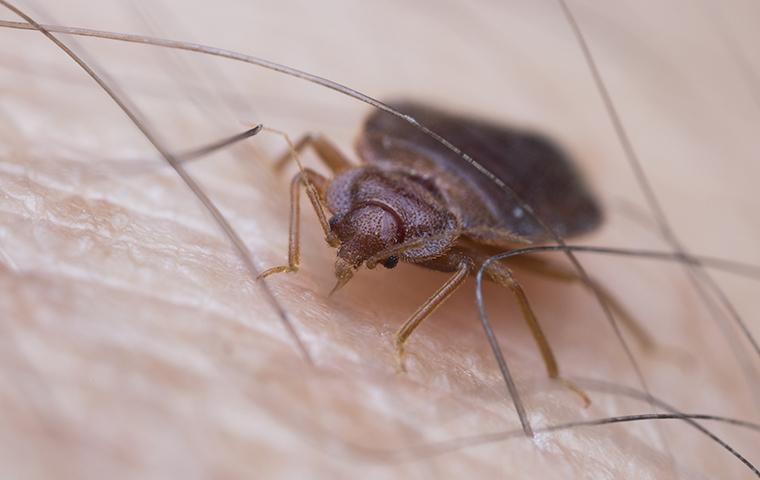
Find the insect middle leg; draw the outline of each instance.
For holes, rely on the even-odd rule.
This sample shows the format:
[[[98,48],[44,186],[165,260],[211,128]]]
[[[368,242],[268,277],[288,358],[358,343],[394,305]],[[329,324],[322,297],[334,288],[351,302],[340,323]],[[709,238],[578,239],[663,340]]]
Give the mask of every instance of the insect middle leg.
[[[428,317],[458,289],[472,270],[472,262],[468,260],[462,260],[455,274],[448,279],[432,296],[428,298],[406,322],[401,327],[395,335],[395,344],[399,371],[405,371],[404,357],[405,351],[405,345],[408,339],[420,324]]]

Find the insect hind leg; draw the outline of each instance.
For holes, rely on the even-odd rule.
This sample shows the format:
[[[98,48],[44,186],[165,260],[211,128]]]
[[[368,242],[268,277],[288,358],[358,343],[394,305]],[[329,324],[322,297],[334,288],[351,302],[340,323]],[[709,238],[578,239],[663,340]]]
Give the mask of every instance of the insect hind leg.
[[[579,396],[584,403],[584,407],[588,407],[591,402],[587,394],[571,382],[561,377],[558,363],[547,338],[534,312],[522,287],[514,277],[511,270],[502,263],[496,262],[490,264],[486,271],[488,278],[502,286],[511,290],[517,300],[523,316],[536,342],[544,362],[548,377],[559,382]]]
[[[549,278],[566,282],[582,283],[591,290],[596,292],[604,301],[629,332],[633,335],[636,341],[644,351],[651,352],[656,349],[656,343],[654,339],[640,324],[635,318],[617,299],[613,294],[592,278],[586,281],[573,271],[568,270],[557,264],[543,259],[527,256],[514,259],[515,264],[525,269]]]

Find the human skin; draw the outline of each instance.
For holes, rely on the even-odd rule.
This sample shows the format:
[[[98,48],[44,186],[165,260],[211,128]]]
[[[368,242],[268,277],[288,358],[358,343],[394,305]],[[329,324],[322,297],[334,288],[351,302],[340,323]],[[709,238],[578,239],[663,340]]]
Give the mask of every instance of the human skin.
[[[303,206],[301,271],[265,279],[274,296],[269,298],[209,215],[116,106],[76,66],[37,32],[2,31],[0,201],[1,360],[0,470],[3,478],[698,478],[752,478],[745,466],[691,427],[676,420],[571,429],[530,439],[520,436],[444,451],[422,448],[431,443],[497,432],[519,431],[520,425],[479,323],[470,280],[414,334],[408,346],[407,374],[396,373],[392,336],[396,329],[447,276],[408,265],[362,272],[332,297],[334,258],[306,201]],[[199,41],[276,60],[346,84],[372,96],[420,98],[451,109],[544,131],[570,151],[604,205],[607,221],[597,234],[571,241],[577,243],[666,250],[567,24],[553,2],[496,3],[473,9],[452,3],[442,7],[342,3],[237,5],[98,6],[69,3],[35,8],[47,21]],[[760,264],[756,195],[759,105],[715,29],[722,23],[740,45],[751,45],[750,5],[721,6],[719,18],[675,3],[664,6],[627,5],[601,10],[575,5],[630,135],[675,232],[693,252]],[[358,162],[351,146],[368,105],[261,69],[95,40],[77,40],[76,50],[110,74],[172,151],[183,151],[262,122],[295,137],[321,131]],[[650,353],[626,336],[651,393],[684,412],[717,414],[758,422],[758,404],[736,358],[758,365],[742,340],[738,349],[728,342],[704,305],[679,264],[585,254],[578,257],[591,274],[614,293],[659,343]],[[286,262],[289,182],[295,167],[277,176],[269,167],[286,146],[281,137],[267,132],[187,167],[246,243],[258,270]],[[517,270],[559,359],[563,374],[643,389],[597,302],[586,290]],[[654,411],[648,402],[587,388],[593,404],[585,409],[576,395],[544,377],[542,361],[509,293],[486,284],[483,298],[535,428],[579,420]],[[756,282],[714,273],[755,336],[760,335]],[[705,423],[730,444],[757,464],[757,433]],[[271,301],[284,308],[311,361],[297,348]],[[303,162],[318,169],[318,160],[307,152]]]

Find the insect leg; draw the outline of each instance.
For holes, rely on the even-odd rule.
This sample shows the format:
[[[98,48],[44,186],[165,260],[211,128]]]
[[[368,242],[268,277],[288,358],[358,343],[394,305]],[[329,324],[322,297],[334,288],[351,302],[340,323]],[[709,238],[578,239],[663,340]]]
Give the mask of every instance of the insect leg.
[[[567,380],[560,377],[558,364],[547,338],[542,329],[524,291],[521,286],[514,277],[511,270],[503,264],[496,262],[491,264],[486,272],[490,279],[501,285],[510,289],[517,299],[524,318],[526,321],[541,353],[549,378],[557,380],[574,392],[580,396],[586,406],[590,405],[590,399],[581,389]]]
[[[295,143],[292,149],[281,156],[276,162],[274,167],[275,171],[281,171],[294,156],[295,153],[300,153],[307,147],[311,146],[319,157],[332,172],[338,173],[353,166],[346,156],[333,144],[323,136],[318,134],[306,134]]]
[[[647,351],[654,351],[656,343],[652,337],[636,320],[618,300],[615,296],[591,277],[589,277],[589,281],[585,281],[574,272],[568,270],[554,263],[542,259],[526,256],[515,260],[521,267],[541,275],[557,280],[569,282],[581,282],[588,288],[596,292],[610,307],[613,312],[634,337],[641,348]]]
[[[300,190],[302,186],[306,187],[307,194],[316,213],[327,239],[328,243],[333,244],[332,239],[333,237],[320,198],[330,180],[310,169],[305,169],[293,177],[291,184],[291,202],[288,251],[288,265],[277,266],[267,269],[256,278],[260,279],[275,273],[294,272],[298,270],[300,259]],[[310,184],[315,188],[309,188]]]
[[[406,322],[401,327],[395,335],[395,343],[399,371],[405,371],[404,359],[405,349],[405,343],[414,331],[421,323],[425,319],[438,307],[447,300],[450,295],[454,293],[472,270],[472,262],[464,259],[460,264],[456,273],[445,282],[432,296],[428,298]]]

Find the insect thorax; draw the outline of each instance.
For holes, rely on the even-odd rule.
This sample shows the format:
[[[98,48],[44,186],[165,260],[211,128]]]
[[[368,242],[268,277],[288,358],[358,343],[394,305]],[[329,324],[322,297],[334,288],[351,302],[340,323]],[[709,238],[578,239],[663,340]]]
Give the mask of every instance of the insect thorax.
[[[440,255],[453,243],[459,230],[459,223],[431,182],[406,172],[380,169],[372,166],[360,166],[341,173],[329,185],[326,196],[327,205],[333,216],[330,221],[331,227],[342,243],[338,255],[355,265],[389,247],[418,239],[431,238],[421,245],[401,253],[401,260],[416,262]]]

